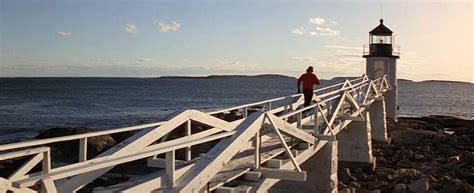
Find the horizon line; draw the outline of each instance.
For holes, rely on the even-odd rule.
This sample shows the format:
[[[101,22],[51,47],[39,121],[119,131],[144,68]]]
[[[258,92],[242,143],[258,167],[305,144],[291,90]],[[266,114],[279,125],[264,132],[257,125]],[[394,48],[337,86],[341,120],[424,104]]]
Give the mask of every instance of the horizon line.
[[[268,74],[246,75],[239,74],[227,75],[220,75],[217,74],[213,75],[192,76],[182,75],[176,75],[154,76],[22,76],[12,77],[0,76],[0,79],[4,79],[9,78],[13,79],[16,78],[137,78],[135,79],[142,78],[212,78],[212,76],[244,76],[251,77],[255,76],[268,75],[283,76],[287,77],[298,78],[292,76],[277,74]],[[397,78],[397,82],[399,80],[405,81],[420,82],[439,81],[448,82],[467,83],[474,84],[474,81],[456,80],[431,79],[418,80],[414,80],[405,78]],[[332,77],[329,79],[320,79],[323,80],[330,80],[338,78],[356,78],[360,76],[334,76],[336,77]]]

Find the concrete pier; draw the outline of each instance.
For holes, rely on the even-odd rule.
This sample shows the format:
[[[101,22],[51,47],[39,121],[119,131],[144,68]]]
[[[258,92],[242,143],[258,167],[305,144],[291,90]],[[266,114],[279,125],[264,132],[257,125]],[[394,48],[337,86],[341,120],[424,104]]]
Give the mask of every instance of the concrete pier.
[[[342,131],[337,134],[338,145],[339,161],[339,168],[361,168],[367,171],[371,171],[375,169],[375,159],[372,155],[371,128],[369,112],[363,112],[362,115],[366,118],[362,121],[354,121],[349,124],[346,129]]]
[[[371,105],[369,109],[370,120],[371,128],[372,140],[376,142],[389,142],[389,139],[387,135],[386,116],[386,110],[385,101],[384,97],[380,97],[379,99],[374,101]]]
[[[316,190],[312,192],[333,193],[338,193],[338,180],[337,176],[338,166],[338,141],[330,141],[317,153],[322,155],[320,156],[315,156],[310,160],[312,163],[313,169],[309,176],[315,180],[313,182]]]
[[[285,192],[302,193],[310,192],[325,193],[338,193],[338,180],[337,176],[338,168],[338,141],[328,141],[326,145],[319,150],[316,154],[306,161],[301,165],[302,170],[307,171],[307,180],[303,182],[295,181],[281,181],[274,185],[268,192],[273,193],[281,193]]]

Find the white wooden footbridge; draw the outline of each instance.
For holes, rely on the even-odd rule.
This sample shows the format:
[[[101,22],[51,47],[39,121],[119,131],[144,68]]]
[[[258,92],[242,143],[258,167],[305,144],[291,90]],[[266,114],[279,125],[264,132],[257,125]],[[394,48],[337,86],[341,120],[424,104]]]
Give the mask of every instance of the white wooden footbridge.
[[[0,161],[24,157],[31,158],[8,177],[0,179],[0,192],[75,192],[98,178],[105,176],[113,167],[133,161],[147,159],[151,173],[132,176],[117,184],[106,187],[96,187],[93,192],[125,192],[129,193],[148,192],[274,192],[283,191],[277,187],[289,188],[306,183],[305,187],[299,187],[292,191],[323,192],[337,192],[337,174],[338,162],[359,163],[370,165],[374,163],[371,153],[371,139],[386,140],[384,93],[391,88],[385,76],[372,81],[366,75],[327,87],[318,89],[314,93],[312,106],[303,107],[303,98],[301,94],[272,99],[213,112],[203,112],[196,110],[186,110],[173,116],[166,121],[104,131],[0,145]],[[96,157],[87,157],[87,142],[89,138],[129,131],[138,131],[137,133]],[[56,166],[48,144],[73,140],[79,142],[79,162]],[[191,156],[196,147],[210,142],[214,145],[198,156]],[[184,124],[185,134],[170,138],[169,134]],[[239,120],[227,121],[221,117],[230,113],[240,116]],[[181,160],[177,159],[176,151],[184,151],[186,156]],[[41,165],[41,172],[29,172],[35,165]],[[207,129],[193,130],[195,124],[205,125]],[[296,181],[282,186],[277,185],[286,181]]]

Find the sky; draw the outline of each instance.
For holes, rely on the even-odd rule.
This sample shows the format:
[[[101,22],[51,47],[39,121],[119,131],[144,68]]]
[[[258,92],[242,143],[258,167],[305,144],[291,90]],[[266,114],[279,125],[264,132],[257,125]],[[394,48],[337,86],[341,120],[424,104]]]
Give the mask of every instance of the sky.
[[[385,25],[394,31],[395,44],[400,46],[401,55],[397,63],[398,77],[415,80],[454,80],[474,82],[473,35],[474,2],[469,0],[431,1],[402,0],[352,1],[249,1],[231,0],[213,1],[89,0],[0,0],[0,77],[149,77],[179,75],[184,76],[200,76],[220,74],[242,74],[249,75],[274,73],[298,77],[310,64],[321,79],[339,76],[359,76],[365,73],[365,60],[362,56],[363,45],[368,44],[368,32],[379,24],[379,19],[383,17]]]

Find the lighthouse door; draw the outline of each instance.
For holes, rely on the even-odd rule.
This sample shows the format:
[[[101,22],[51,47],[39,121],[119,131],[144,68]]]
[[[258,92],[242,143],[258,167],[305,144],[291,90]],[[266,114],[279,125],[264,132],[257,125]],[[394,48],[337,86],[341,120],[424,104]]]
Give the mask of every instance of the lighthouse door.
[[[384,61],[375,61],[374,63],[373,74],[373,78],[374,80],[379,78],[383,77],[383,76],[385,73],[385,65]]]

